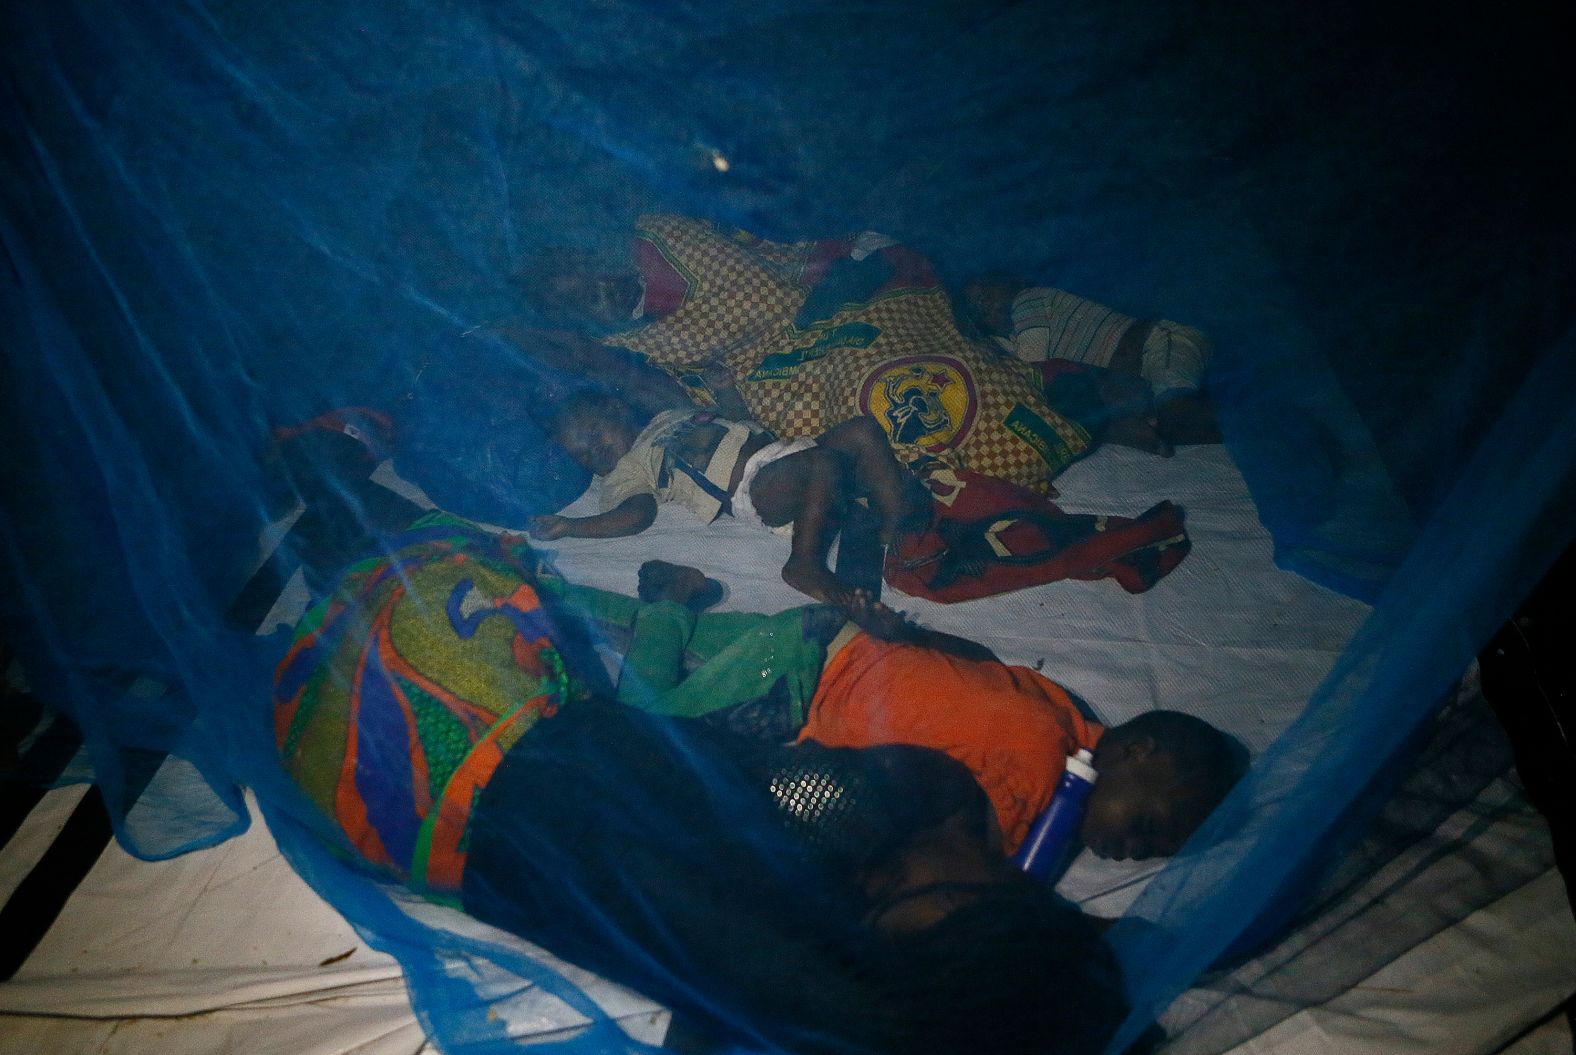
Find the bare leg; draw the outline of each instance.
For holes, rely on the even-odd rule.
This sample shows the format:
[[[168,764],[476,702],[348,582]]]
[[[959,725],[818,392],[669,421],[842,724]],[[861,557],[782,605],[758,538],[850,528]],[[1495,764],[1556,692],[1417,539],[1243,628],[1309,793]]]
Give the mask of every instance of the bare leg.
[[[1101,441],[1144,451],[1163,457],[1171,457],[1174,449],[1160,431],[1149,383],[1136,374],[1127,374],[1111,369],[1097,369],[1092,372],[1105,417]]]
[[[781,571],[784,581],[812,598],[846,608],[853,591],[834,577],[825,562],[831,541],[841,525],[843,504],[848,500],[846,480],[847,468],[844,457],[819,445],[781,459],[764,467],[750,484],[750,500],[768,527],[793,523],[791,556]]]
[[[868,497],[882,521],[882,541],[890,543],[928,512],[929,496],[918,480],[897,461],[885,434],[873,418],[862,416],[836,425],[817,440],[818,445],[834,451],[847,460],[851,468],[853,491]]]
[[[1200,392],[1169,393],[1158,404],[1159,433],[1173,444],[1212,444],[1222,442],[1222,435],[1212,407],[1207,397]]]
[[[1114,371],[1136,377],[1141,376],[1142,370],[1143,347],[1154,326],[1153,322],[1140,320],[1132,323],[1119,339],[1118,344],[1107,367]]]

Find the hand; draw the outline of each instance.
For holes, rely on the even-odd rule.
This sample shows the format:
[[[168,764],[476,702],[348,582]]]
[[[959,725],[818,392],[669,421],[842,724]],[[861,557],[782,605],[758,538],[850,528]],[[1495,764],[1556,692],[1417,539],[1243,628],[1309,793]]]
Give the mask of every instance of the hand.
[[[721,362],[713,361],[707,363],[700,372],[702,379],[709,388],[714,391],[736,389],[736,382],[732,371]]]
[[[844,607],[849,616],[862,630],[881,640],[896,641],[908,638],[914,628],[905,613],[892,609],[863,590],[854,590]]]
[[[551,541],[559,539],[569,534],[572,526],[572,519],[556,515],[544,515],[532,518],[527,528],[528,534],[533,538],[539,541]]]
[[[1106,423],[1103,439],[1105,443],[1128,447],[1167,458],[1174,454],[1173,445],[1165,439],[1160,430],[1158,419],[1152,414],[1115,415]]]

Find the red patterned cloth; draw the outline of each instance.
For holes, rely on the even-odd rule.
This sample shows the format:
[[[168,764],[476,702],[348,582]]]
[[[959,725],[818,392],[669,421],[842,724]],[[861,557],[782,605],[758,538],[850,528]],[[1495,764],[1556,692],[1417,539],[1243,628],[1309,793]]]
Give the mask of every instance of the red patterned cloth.
[[[884,571],[886,584],[906,594],[947,603],[981,598],[1063,579],[1093,580],[1111,578],[1131,594],[1146,591],[1178,565],[1191,548],[1180,507],[1164,500],[1136,518],[1066,513],[1048,499],[1029,490],[998,479],[942,467],[929,472],[926,483],[935,497],[932,523],[924,532],[907,536],[889,552]]]

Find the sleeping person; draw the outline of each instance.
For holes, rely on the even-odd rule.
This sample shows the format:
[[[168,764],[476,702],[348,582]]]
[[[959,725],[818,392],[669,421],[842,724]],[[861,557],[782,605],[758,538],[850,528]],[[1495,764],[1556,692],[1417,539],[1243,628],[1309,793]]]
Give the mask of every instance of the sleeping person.
[[[279,763],[303,794],[299,818],[336,851],[436,902],[446,903],[667,1005],[725,1046],[842,1055],[1097,1052],[1126,1012],[1114,959],[1090,920],[1012,867],[1004,857],[989,802],[963,765],[939,751],[907,746],[848,748],[766,742],[719,726],[617,704],[562,591],[543,590],[527,546],[434,514],[387,540],[381,556],[351,567],[332,595],[304,619],[275,679],[274,736]]]
[[[631,402],[607,392],[584,388],[563,400],[549,422],[550,435],[579,465],[602,479],[602,512],[587,517],[545,516],[534,518],[528,530],[536,539],[624,537],[642,532],[654,522],[659,502],[678,502],[707,524],[726,513],[743,522],[791,531],[791,552],[781,571],[784,581],[814,599],[847,607],[853,590],[836,578],[827,566],[827,553],[854,500],[864,498],[878,515],[884,542],[927,521],[929,493],[898,463],[880,427],[868,416],[840,423],[815,439],[779,440],[754,422],[730,420],[693,407],[667,409],[646,420]]]
[[[1220,442],[1220,432],[1203,389],[1205,372],[1211,358],[1211,343],[1200,330],[1167,320],[1143,320],[1114,311],[1105,305],[1060,289],[1036,286],[1019,279],[991,276],[967,284],[962,291],[959,322],[973,335],[994,341],[1002,350],[1025,362],[1041,364],[1052,405],[1062,409],[1058,389],[1078,400],[1081,387],[1090,390],[1107,441],[1169,455],[1172,445]]]
[[[861,626],[820,605],[771,614],[697,612],[716,594],[699,570],[650,561],[642,570],[642,601],[544,576],[538,585],[609,634],[629,636],[616,692],[619,702],[658,713],[699,718],[762,738],[851,749],[896,744],[940,750],[966,766],[991,801],[1006,853],[1013,854],[1053,797],[1069,755],[1090,748],[1099,777],[1086,806],[1080,833],[1083,844],[1101,857],[1136,860],[1174,855],[1227,794],[1244,770],[1245,751],[1236,740],[1193,715],[1158,709],[1106,729],[1085,717],[1066,689],[1033,670],[1001,663],[981,645],[913,625],[885,606],[858,594],[852,607]]]
[[[784,439],[816,437],[842,421],[867,414],[875,418],[905,462],[927,455],[944,458],[951,467],[1005,479],[1043,493],[1057,473],[1090,450],[1089,432],[1046,406],[1037,371],[959,333],[945,289],[926,258],[912,248],[872,235],[779,243],[692,217],[653,213],[639,218],[631,259],[638,278],[587,260],[582,274],[563,274],[551,266],[530,275],[531,316],[576,330],[584,345],[597,335],[604,346],[635,357],[689,391],[694,402],[708,406],[720,397],[712,382],[718,368],[730,376],[753,419]],[[493,328],[531,354],[534,338],[508,322]],[[607,330],[622,315],[617,332]]]

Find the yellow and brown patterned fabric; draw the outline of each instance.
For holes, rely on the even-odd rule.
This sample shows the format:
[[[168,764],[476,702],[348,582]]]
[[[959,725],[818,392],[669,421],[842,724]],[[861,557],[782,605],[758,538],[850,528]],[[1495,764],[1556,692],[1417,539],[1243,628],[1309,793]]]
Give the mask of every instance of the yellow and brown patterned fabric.
[[[952,466],[1039,489],[1090,446],[1089,433],[1047,407],[1036,375],[1026,366],[965,338],[956,327],[948,299],[927,268],[895,267],[896,280],[824,319],[796,326],[795,317],[813,289],[804,276],[823,271],[825,243],[775,244],[688,218],[664,216],[643,219],[638,233],[687,284],[683,301],[676,311],[608,340],[638,353],[696,389],[701,369],[716,362],[728,367],[755,419],[783,438],[814,436],[859,414],[870,414],[882,425],[900,458],[910,461],[929,456]],[[913,251],[895,247],[889,251],[913,259]]]
[[[641,218],[635,237],[657,251],[663,261],[680,276],[686,288],[679,308],[642,327],[610,337],[609,342],[646,356],[650,361],[675,373],[694,371],[732,351],[759,345],[791,320],[807,296],[796,280],[801,249],[807,254],[810,242],[797,247],[767,243],[742,232],[727,233],[708,223],[682,216],[658,215]]]

